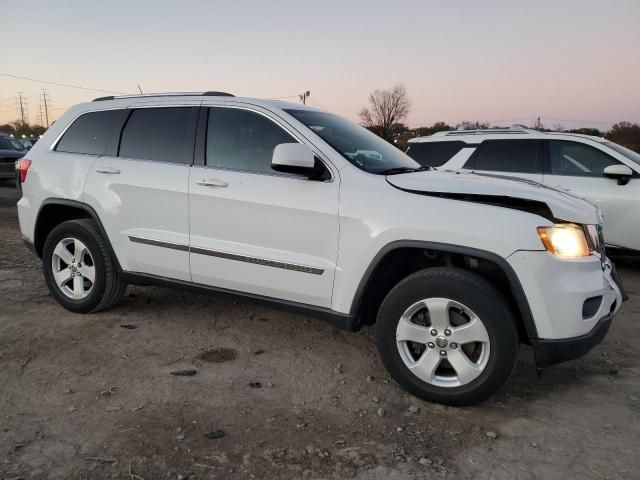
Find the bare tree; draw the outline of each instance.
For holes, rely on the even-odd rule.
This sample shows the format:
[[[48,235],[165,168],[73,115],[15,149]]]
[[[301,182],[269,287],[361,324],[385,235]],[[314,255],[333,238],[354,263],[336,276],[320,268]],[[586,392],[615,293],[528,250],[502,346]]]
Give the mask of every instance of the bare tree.
[[[359,114],[364,126],[379,133],[379,135],[389,141],[393,141],[393,127],[396,123],[400,123],[408,115],[410,108],[410,103],[406,89],[403,85],[397,85],[388,90],[376,90],[369,95],[369,106],[363,108]]]

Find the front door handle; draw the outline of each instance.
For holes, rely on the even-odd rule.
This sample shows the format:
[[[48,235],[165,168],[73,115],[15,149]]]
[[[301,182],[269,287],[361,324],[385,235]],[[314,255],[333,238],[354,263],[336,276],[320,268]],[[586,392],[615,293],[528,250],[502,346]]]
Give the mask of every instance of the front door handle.
[[[571,190],[572,189],[559,185],[557,185],[553,188],[567,192],[570,192]]]
[[[228,183],[218,179],[208,178],[204,178],[199,180],[195,183],[202,186],[216,187],[223,188],[228,187]]]
[[[100,167],[96,168],[96,172],[100,173],[109,174],[120,174],[121,172],[120,170],[112,167]]]

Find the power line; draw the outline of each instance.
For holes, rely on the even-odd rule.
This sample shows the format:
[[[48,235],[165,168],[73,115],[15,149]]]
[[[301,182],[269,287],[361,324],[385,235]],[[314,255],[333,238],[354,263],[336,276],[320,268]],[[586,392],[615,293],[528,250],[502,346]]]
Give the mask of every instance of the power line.
[[[30,78],[11,74],[4,73],[0,73],[0,76],[18,79],[40,83],[48,84],[53,85],[70,88],[99,92],[106,93],[121,94],[125,94],[124,92],[120,92],[101,89],[98,89],[80,86],[60,83]]]
[[[290,96],[274,97],[269,97],[270,100],[279,100],[293,98],[299,98],[299,95],[288,95]]]
[[[321,108],[325,110],[329,110],[328,109],[318,102],[316,98],[311,98],[311,101]]]

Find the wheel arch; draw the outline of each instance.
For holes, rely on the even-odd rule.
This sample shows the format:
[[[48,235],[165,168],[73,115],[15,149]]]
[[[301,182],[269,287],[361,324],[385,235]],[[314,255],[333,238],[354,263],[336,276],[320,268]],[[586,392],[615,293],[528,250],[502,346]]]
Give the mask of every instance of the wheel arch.
[[[462,260],[466,269],[473,271],[468,265],[483,266],[478,273],[493,283],[498,281],[508,287],[507,295],[519,323],[518,327],[521,339],[526,342],[538,338],[537,330],[526,294],[514,270],[504,258],[495,253],[470,247],[427,241],[402,240],[389,243],[378,252],[367,268],[357,288],[351,305],[350,314],[354,320],[354,329],[373,322],[383,298],[397,282],[418,270],[435,266],[458,266]],[[394,265],[390,278],[386,280],[382,275],[386,267]]]
[[[34,229],[34,249],[38,256],[42,258],[44,244],[48,235],[56,226],[65,221],[84,218],[94,220],[100,233],[107,245],[110,253],[113,257],[118,271],[121,271],[120,264],[104,227],[96,211],[89,204],[74,200],[58,198],[48,198],[42,202],[37,214]]]

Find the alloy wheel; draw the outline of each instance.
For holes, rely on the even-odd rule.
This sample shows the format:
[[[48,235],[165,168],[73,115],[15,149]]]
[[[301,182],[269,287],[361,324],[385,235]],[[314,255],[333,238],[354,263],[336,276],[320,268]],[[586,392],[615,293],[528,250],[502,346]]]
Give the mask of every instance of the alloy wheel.
[[[77,239],[73,238],[65,238],[58,242],[53,252],[52,257],[52,273],[56,285],[65,296],[75,300],[81,300],[86,298],[90,294],[94,287],[96,271],[92,254],[84,243]]]
[[[396,344],[403,362],[410,371],[424,382],[440,387],[457,387],[465,385],[479,377],[486,367],[490,353],[490,339],[485,326],[480,318],[468,307],[459,302],[444,298],[429,298],[418,301],[405,310],[398,323],[396,330]]]

